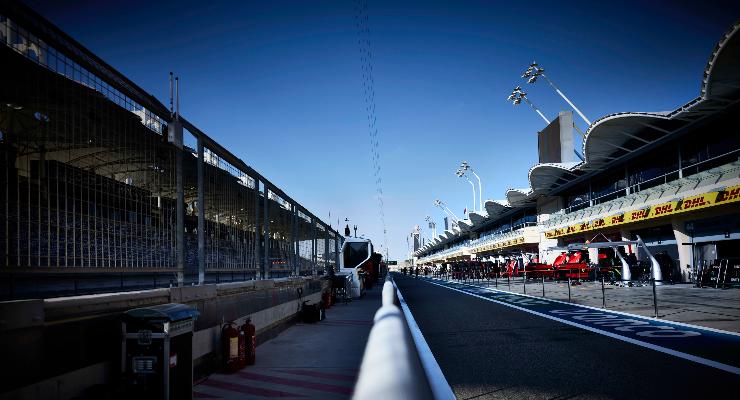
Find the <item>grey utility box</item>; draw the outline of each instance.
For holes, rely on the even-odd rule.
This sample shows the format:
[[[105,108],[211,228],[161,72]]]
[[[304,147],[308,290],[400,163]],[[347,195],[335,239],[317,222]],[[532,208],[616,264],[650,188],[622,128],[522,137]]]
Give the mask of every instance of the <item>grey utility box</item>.
[[[133,309],[125,312],[122,324],[122,337],[121,370],[123,375],[125,398],[158,399],[192,399],[193,366],[192,361],[192,340],[195,320],[199,315],[198,311],[184,304],[171,303],[149,307]]]

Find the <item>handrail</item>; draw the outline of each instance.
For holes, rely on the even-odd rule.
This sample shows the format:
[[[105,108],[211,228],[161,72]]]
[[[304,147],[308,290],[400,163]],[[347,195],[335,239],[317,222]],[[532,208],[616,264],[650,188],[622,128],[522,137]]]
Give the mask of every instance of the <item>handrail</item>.
[[[403,313],[398,306],[399,302],[395,289],[388,274],[382,290],[382,306],[376,313],[374,317],[374,324],[370,332],[364,353],[357,383],[354,392],[353,399],[363,400],[388,399],[392,400],[417,399],[432,399],[436,398],[433,393]]]

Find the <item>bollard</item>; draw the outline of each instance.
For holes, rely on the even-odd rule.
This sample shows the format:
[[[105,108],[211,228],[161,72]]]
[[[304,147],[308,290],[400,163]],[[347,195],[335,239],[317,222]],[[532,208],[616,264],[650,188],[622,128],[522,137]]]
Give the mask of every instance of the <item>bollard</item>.
[[[496,274],[494,275],[495,279],[495,287],[498,288],[498,274]]]
[[[658,318],[659,316],[657,300],[656,289],[655,279],[653,278],[651,279],[652,285],[652,287],[654,304],[655,318]]]
[[[526,294],[526,270],[523,275],[523,293]]]
[[[509,291],[511,291],[511,289],[510,276],[507,276],[507,282]]]
[[[571,279],[572,278],[568,277],[568,301],[570,304],[571,300]]]
[[[545,279],[543,275],[542,280],[542,297],[545,297]]]
[[[601,281],[602,299],[602,308],[606,308],[605,294],[604,279],[603,275],[602,274]]]

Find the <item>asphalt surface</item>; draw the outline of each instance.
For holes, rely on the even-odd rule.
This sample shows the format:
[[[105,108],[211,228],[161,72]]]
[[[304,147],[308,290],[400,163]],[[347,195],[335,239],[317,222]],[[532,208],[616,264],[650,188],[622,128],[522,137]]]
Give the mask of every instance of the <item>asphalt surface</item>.
[[[405,276],[396,274],[395,280],[448,382],[459,399],[590,399],[613,398],[626,399],[699,398],[734,398],[740,385],[740,376],[544,318]]]

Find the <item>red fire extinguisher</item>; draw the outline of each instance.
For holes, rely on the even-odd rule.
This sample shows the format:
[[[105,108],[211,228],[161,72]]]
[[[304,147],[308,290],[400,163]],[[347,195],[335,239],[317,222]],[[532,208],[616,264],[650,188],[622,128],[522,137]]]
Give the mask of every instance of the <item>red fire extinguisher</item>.
[[[236,324],[233,322],[229,322],[223,325],[221,337],[222,343],[222,356],[224,369],[228,372],[236,372],[239,368],[239,332],[236,328]]]
[[[255,325],[252,324],[250,318],[247,318],[245,322],[241,327],[241,332],[245,338],[245,361],[243,365],[254,365],[256,357],[256,330]]]

